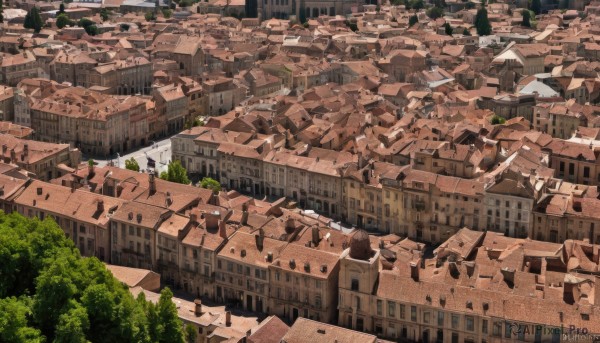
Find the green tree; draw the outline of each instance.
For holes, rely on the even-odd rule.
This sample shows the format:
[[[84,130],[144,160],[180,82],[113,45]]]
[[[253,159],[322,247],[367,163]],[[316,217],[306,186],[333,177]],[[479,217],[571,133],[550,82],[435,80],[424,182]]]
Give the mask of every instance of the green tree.
[[[504,124],[506,122],[505,118],[501,117],[497,115],[493,115],[491,119],[491,124],[493,125]]]
[[[410,8],[418,11],[419,10],[425,8],[425,5],[423,0],[410,0]]]
[[[138,172],[140,171],[140,167],[137,161],[132,157],[131,158],[125,161],[125,167],[126,169]]]
[[[71,21],[66,13],[62,13],[58,15],[56,19],[56,25],[60,30],[70,24]]]
[[[417,23],[418,23],[418,18],[416,14],[409,17],[409,22],[408,26],[411,27]]]
[[[167,171],[160,174],[160,178],[167,181],[179,183],[184,184],[188,184],[191,182],[188,178],[186,169],[181,165],[180,161],[174,160],[169,163]]]
[[[83,27],[87,34],[91,36],[97,35],[98,31],[97,27],[93,21],[87,18],[83,18],[78,22],[78,26]]]
[[[166,9],[162,9],[162,13],[164,18],[169,19],[167,18],[171,18],[172,14],[172,10],[171,9],[165,8]]]
[[[428,17],[434,20],[444,16],[444,12],[443,8],[435,6],[433,7],[426,11],[428,12],[427,13]]]
[[[28,318],[30,315],[31,310],[29,304],[26,298],[18,299],[14,297],[9,297],[11,298],[0,299],[0,342],[34,342],[41,343],[44,341],[40,331],[29,326]]]
[[[79,303],[73,303],[73,307],[59,317],[58,323],[56,327],[56,335],[54,343],[84,343],[89,342],[86,338],[86,333],[90,327],[90,323],[87,311]]]
[[[475,19],[475,26],[477,30],[477,32],[479,36],[483,36],[490,35],[492,31],[492,30],[488,17],[487,9],[485,7],[481,7],[477,12]]]
[[[82,258],[72,241],[66,238],[61,228],[51,219],[28,219],[16,213],[6,215],[0,211],[0,292],[0,342],[67,343],[108,342],[136,342],[143,343],[166,342],[182,342],[184,338],[181,322],[168,311],[169,307],[163,302],[160,308],[146,301],[143,296],[134,299],[128,289],[114,278],[102,262],[95,258]],[[160,333],[160,339],[151,339],[150,330]]]
[[[188,324],[186,325],[185,326],[185,339],[186,343],[195,343],[198,335],[197,329],[192,325]]]
[[[166,286],[162,291],[158,302],[156,306],[159,320],[162,324],[162,331],[159,336],[158,342],[163,343],[184,343],[184,336],[182,327],[182,323],[178,316],[177,308],[175,304],[172,300],[173,295],[170,289]]]
[[[41,18],[39,10],[36,5],[34,7],[29,10],[25,17],[24,22],[24,28],[31,29],[33,29],[35,33],[39,33],[41,30],[44,24]]]
[[[59,6],[59,11],[58,13],[60,14],[65,13],[65,7],[64,3],[61,3]]]
[[[204,177],[201,181],[200,185],[201,187],[206,189],[210,189],[215,193],[217,193],[221,191],[221,184],[216,180],[212,178],[208,177]]]
[[[156,14],[153,12],[147,12],[146,11],[145,16],[146,21],[155,21],[156,19]]]
[[[535,15],[539,15],[541,12],[541,0],[531,0],[530,9],[531,10],[533,11]]]
[[[108,20],[111,14],[108,9],[104,8],[100,11],[100,16],[103,22]]]
[[[444,25],[445,34],[451,36],[452,36],[453,32],[453,28],[452,27],[447,21]]]
[[[531,15],[531,14],[529,10],[525,9],[523,10],[522,11],[522,26],[529,27],[531,27],[531,21],[530,23]]]
[[[471,35],[470,31],[466,28],[465,27],[462,33],[464,36],[471,36]]]

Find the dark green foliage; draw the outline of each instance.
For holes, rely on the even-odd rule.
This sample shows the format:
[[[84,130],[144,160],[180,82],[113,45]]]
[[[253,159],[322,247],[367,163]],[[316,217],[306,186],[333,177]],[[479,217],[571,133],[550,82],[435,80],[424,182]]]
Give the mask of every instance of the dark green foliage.
[[[530,23],[531,15],[529,10],[522,10],[522,26],[529,27],[531,27],[531,21]]]
[[[152,21],[156,20],[156,14],[153,12],[147,12],[146,11],[145,16],[146,21]]]
[[[24,21],[24,28],[31,29],[33,29],[35,33],[39,33],[41,30],[44,24],[41,18],[39,10],[35,5],[26,15]]]
[[[433,7],[426,11],[429,18],[434,19],[434,20],[439,18],[443,16],[444,15],[444,11],[443,8],[439,7]]]
[[[488,18],[488,14],[486,8],[482,7],[482,8],[478,9],[475,20],[475,26],[477,30],[478,35],[483,36],[490,35],[492,31],[492,29]]]
[[[193,325],[187,324],[184,329],[185,331],[185,339],[186,343],[195,343],[197,338],[198,334],[197,330]]]
[[[70,24],[71,21],[70,20],[67,14],[63,13],[62,13],[58,15],[56,21],[56,26],[60,29],[64,28],[65,27]]]
[[[471,36],[471,35],[470,31],[466,28],[465,27],[462,34],[465,36]]]
[[[358,31],[358,28],[356,22],[347,20],[345,21],[345,25],[349,28],[354,32]]]
[[[97,28],[97,27],[93,21],[87,18],[82,18],[78,23],[78,27],[83,27],[87,34],[91,36],[93,36],[97,34],[98,33]]]
[[[179,183],[184,184],[190,184],[190,180],[187,176],[187,172],[185,168],[181,165],[180,161],[176,160],[169,163],[167,171],[160,174],[160,178],[167,181]]]
[[[541,0],[531,0],[530,9],[531,10],[533,11],[535,15],[539,15],[541,12]]]
[[[491,119],[491,124],[493,125],[504,124],[506,122],[505,118],[501,117],[497,115],[493,115]]]
[[[142,296],[135,300],[127,288],[115,279],[102,262],[95,258],[82,258],[74,245],[52,219],[27,219],[18,214],[7,215],[0,211],[0,293],[0,342],[66,343],[163,342],[183,342],[184,334],[169,292],[164,292],[158,305],[149,304]],[[153,324],[159,322],[161,335],[156,341],[149,334]],[[150,322],[151,314],[148,309],[158,307],[154,320]]]
[[[416,14],[412,16],[409,19],[409,27],[411,27],[417,23],[418,23],[418,18]]]
[[[65,7],[64,3],[61,3],[59,6],[59,11],[58,13],[60,14],[65,13]]]
[[[450,25],[447,21],[444,25],[445,34],[451,36],[453,33],[453,29],[451,25]]]
[[[110,12],[110,11],[105,8],[103,8],[100,12],[100,14],[102,21],[107,21],[109,18],[111,13]]]
[[[425,4],[423,0],[411,0],[407,1],[407,9],[411,9],[418,10],[425,8]]]

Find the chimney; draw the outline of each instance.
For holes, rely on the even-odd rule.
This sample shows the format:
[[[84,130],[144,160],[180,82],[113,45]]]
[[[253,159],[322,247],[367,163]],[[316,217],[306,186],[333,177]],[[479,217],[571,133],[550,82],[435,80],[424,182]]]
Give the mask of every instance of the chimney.
[[[316,246],[318,245],[320,241],[319,228],[316,226],[312,228],[312,243]]]
[[[259,251],[262,251],[264,244],[264,231],[261,229],[259,229],[259,231],[258,235],[255,235],[256,246]]]
[[[226,311],[225,314],[226,322],[226,326],[229,327],[231,326],[231,313],[230,311]]]
[[[25,157],[29,156],[28,155],[29,150],[28,148],[28,144],[24,144],[24,148],[23,152]]]
[[[195,306],[194,309],[194,313],[196,317],[198,317],[202,315],[202,304],[201,299],[195,299],[194,302]]]
[[[7,145],[5,144],[3,144],[2,147],[2,155],[4,156],[6,153],[8,149]]]
[[[268,252],[267,255],[267,262],[272,262],[273,260],[273,254],[272,252]]]
[[[248,218],[249,214],[246,209],[243,209],[241,218],[241,222],[240,223],[245,226],[246,224],[247,226]]]
[[[155,177],[155,175],[153,171],[151,171],[148,173],[149,179],[149,189],[150,195],[151,195],[155,194],[156,190]]]
[[[189,218],[190,216],[190,222],[195,225],[196,224],[198,224],[197,215],[196,213],[190,213]]]
[[[104,201],[101,199],[99,199],[97,203],[97,212],[103,212],[104,210]]]
[[[16,164],[17,160],[16,155],[16,153],[14,149],[15,148],[11,149],[10,154],[11,163]]]
[[[412,279],[417,282],[419,281],[419,268],[417,263],[415,262],[410,262],[411,276]]]
[[[291,231],[295,230],[296,226],[295,219],[290,216],[288,216],[286,220],[285,227],[287,232],[289,230]]]
[[[206,213],[205,216],[206,220],[205,224],[208,231],[217,231],[219,228],[220,212],[216,211],[212,211],[214,212]]]
[[[225,221],[219,220],[218,219],[218,224],[219,236],[225,240],[229,239],[228,238],[227,234],[226,225]]]

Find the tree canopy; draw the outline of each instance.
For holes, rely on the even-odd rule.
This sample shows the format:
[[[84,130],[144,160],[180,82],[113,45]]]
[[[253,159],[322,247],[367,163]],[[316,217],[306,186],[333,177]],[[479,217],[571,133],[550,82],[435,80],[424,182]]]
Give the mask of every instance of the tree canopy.
[[[535,15],[537,15],[541,13],[541,0],[531,0],[530,9],[531,10],[533,11]]]
[[[530,23],[531,15],[529,10],[523,10],[522,13],[522,26],[529,27],[531,27],[531,21]]]
[[[493,125],[504,124],[506,121],[506,119],[500,116],[496,115],[493,115],[491,119],[491,124]]]
[[[485,7],[481,7],[477,12],[475,20],[475,24],[477,31],[478,35],[483,36],[490,35],[492,31],[492,30],[488,17],[487,9]]]
[[[452,36],[453,32],[453,28],[452,27],[447,21],[444,25],[445,34],[451,36]]]
[[[180,161],[174,160],[169,163],[167,171],[160,174],[160,178],[167,181],[179,183],[184,184],[190,184],[191,181],[188,178],[186,169],[181,165]]]
[[[428,12],[427,13],[428,17],[435,20],[444,16],[444,12],[443,8],[435,6],[433,7],[426,11]]]
[[[173,294],[167,289],[163,290],[158,305],[151,304],[141,297],[136,300],[125,286],[113,277],[102,262],[95,258],[83,258],[71,240],[67,239],[63,232],[50,217],[43,220],[29,219],[15,213],[7,215],[0,212],[0,293],[0,342],[68,343],[97,342],[145,342],[184,343],[183,327],[171,298]],[[160,325],[160,333],[155,330],[154,325]]]
[[[416,14],[410,17],[409,18],[409,27],[413,26],[414,24],[418,23],[418,18]]]
[[[34,7],[29,10],[24,19],[24,28],[31,29],[33,29],[35,33],[39,33],[43,27],[44,23],[41,18],[39,10],[36,5]]]
[[[137,161],[132,157],[130,159],[126,160],[125,161],[125,167],[126,169],[138,172],[140,171],[140,167]]]
[[[66,13],[62,13],[58,15],[56,19],[56,26],[60,29],[64,28],[65,27],[70,24],[71,21]]]
[[[200,185],[201,187],[206,189],[210,189],[215,193],[217,193],[221,191],[221,184],[216,180],[209,177],[204,177],[201,181]]]

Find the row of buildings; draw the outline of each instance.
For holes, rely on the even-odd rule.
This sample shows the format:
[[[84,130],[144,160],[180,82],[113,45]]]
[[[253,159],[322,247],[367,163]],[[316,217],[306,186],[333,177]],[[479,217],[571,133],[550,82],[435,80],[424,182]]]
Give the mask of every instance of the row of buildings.
[[[587,240],[568,239],[563,244],[508,237],[491,231],[459,230],[440,245],[431,257],[426,257],[424,244],[397,235],[370,236],[364,230],[347,230],[326,217],[297,210],[283,198],[273,202],[260,201],[233,191],[216,193],[209,190],[167,182],[154,177],[153,173],[139,173],[112,167],[86,166],[47,182],[31,179],[17,169],[0,174],[2,209],[41,219],[53,218],[84,256],[93,256],[113,264],[152,270],[160,273],[166,283],[201,298],[240,307],[247,311],[275,315],[290,323],[300,318],[335,324],[386,339],[396,340],[454,342],[560,341],[571,327],[595,334],[599,326],[598,247]],[[557,309],[552,316],[542,309]],[[548,330],[528,330],[540,326]]]

